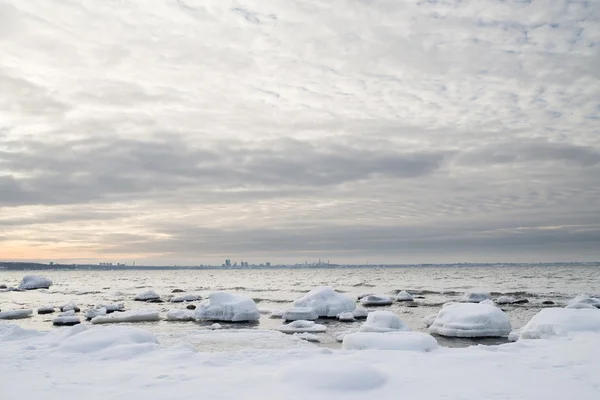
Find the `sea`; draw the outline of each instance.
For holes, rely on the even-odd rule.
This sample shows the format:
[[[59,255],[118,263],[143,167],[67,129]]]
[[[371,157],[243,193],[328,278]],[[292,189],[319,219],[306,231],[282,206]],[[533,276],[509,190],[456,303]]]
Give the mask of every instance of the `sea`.
[[[317,286],[329,286],[355,299],[364,294],[394,295],[403,289],[416,296],[414,304],[397,302],[385,307],[366,307],[369,311],[377,309],[390,310],[399,316],[412,330],[428,332],[422,320],[426,316],[437,313],[445,302],[459,301],[465,292],[480,291],[491,293],[494,299],[506,295],[529,300],[526,304],[502,305],[514,328],[520,328],[543,307],[564,307],[568,300],[579,294],[600,295],[600,271],[597,266],[551,266],[521,265],[516,266],[422,266],[387,268],[374,267],[237,269],[231,270],[120,270],[106,271],[70,270],[20,271],[0,271],[0,284],[16,287],[24,275],[37,274],[49,277],[54,282],[50,289],[27,291],[0,291],[0,310],[35,309],[32,318],[0,322],[18,324],[26,328],[42,330],[59,329],[52,326],[53,315],[38,315],[35,310],[42,306],[60,306],[72,300],[83,310],[104,303],[124,303],[126,310],[146,309],[158,310],[163,314],[172,309],[184,309],[189,303],[170,303],[168,299],[182,293],[172,293],[176,289],[206,297],[213,291],[224,291],[246,295],[254,299],[262,314],[259,323],[221,323],[223,329],[274,330],[282,324],[281,319],[270,318],[270,312],[292,307],[295,299]],[[210,329],[210,322],[174,322],[162,321],[134,325],[152,331],[164,342],[177,343],[194,331]],[[320,346],[335,348],[341,346],[335,339],[340,333],[358,329],[363,322],[342,323],[331,318],[316,321],[327,326],[327,333],[319,334]],[[489,345],[504,343],[506,338],[467,339],[436,337],[441,346],[462,347],[480,344]],[[253,344],[230,341],[203,343],[200,337],[194,345],[203,351],[222,351],[239,349]],[[150,288],[156,291],[166,301],[162,303],[142,303],[134,301],[135,295]]]

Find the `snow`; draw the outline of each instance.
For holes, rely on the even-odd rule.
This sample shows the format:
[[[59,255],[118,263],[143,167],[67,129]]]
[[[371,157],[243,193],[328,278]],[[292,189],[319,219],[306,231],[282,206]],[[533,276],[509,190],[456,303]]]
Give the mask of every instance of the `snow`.
[[[68,310],[56,316],[52,321],[53,325],[60,326],[69,326],[79,324],[81,323],[80,318],[76,315],[74,310]]]
[[[194,312],[193,310],[181,309],[174,309],[167,312],[166,319],[168,321],[192,321],[194,318]]]
[[[469,292],[465,293],[461,300],[461,302],[479,303],[485,300],[492,299],[491,295],[489,293],[485,292]]]
[[[120,311],[124,311],[125,309],[124,303],[118,303],[116,304],[100,304],[95,307],[98,308],[104,308],[106,309],[106,313],[110,314],[111,313]]]
[[[441,309],[433,323],[429,328],[429,331],[443,336],[460,337],[507,337],[511,331],[511,325],[507,315],[499,308],[493,305],[476,303],[461,303],[451,305]]]
[[[278,319],[284,318],[283,317],[283,313],[284,315],[285,310],[275,310],[271,312],[269,318]]]
[[[187,294],[179,296],[173,297],[170,301],[175,303],[184,302],[190,302],[197,301],[201,299],[201,296],[193,294]]]
[[[353,316],[357,319],[362,319],[367,318],[367,317],[369,313],[365,308],[357,306],[352,312]]]
[[[294,333],[294,336],[300,339],[304,340],[308,342],[316,343],[320,342],[320,340],[318,336],[307,332],[302,332],[304,333]]]
[[[107,314],[107,309],[104,307],[94,307],[96,308],[92,308],[85,311],[84,316],[86,319],[90,320],[98,316]]]
[[[151,322],[160,320],[159,312],[154,310],[132,310],[130,311],[118,312],[105,315],[100,315],[95,317],[91,320],[91,324],[117,323],[130,322]]]
[[[396,299],[398,301],[414,301],[414,296],[406,291],[402,290],[397,294]]]
[[[342,322],[352,322],[356,320],[352,312],[343,312],[338,315],[338,320]]]
[[[496,306],[496,304],[493,300],[489,299],[485,299],[487,300],[484,300],[478,303],[481,304],[485,304],[493,306]]]
[[[348,296],[336,292],[332,287],[322,286],[312,290],[300,298],[294,301],[294,305],[297,307],[309,307],[313,308],[319,317],[325,317],[334,318],[342,312],[352,311],[356,308],[356,304],[354,300]]]
[[[280,332],[287,333],[292,333],[315,332],[325,332],[326,328],[324,325],[318,324],[312,321],[301,320],[297,320],[288,324],[285,324],[277,328]]]
[[[151,333],[145,330],[131,327],[122,327],[117,326],[110,327],[87,329],[81,331],[63,341],[58,348],[59,351],[70,353],[97,353],[110,354],[109,350],[117,350],[124,347],[137,348],[141,346],[152,348],[156,347],[158,342],[155,336]],[[127,354],[122,355],[127,356]]]
[[[385,306],[390,305],[394,302],[393,301],[389,296],[381,295],[369,295],[360,299],[360,303],[364,306]]]
[[[511,304],[515,302],[517,300],[513,297],[509,296],[500,296],[496,301],[497,304]]]
[[[600,308],[600,299],[591,297],[582,293],[574,298],[569,301],[568,304],[569,306],[577,304],[586,304],[591,305],[597,308]]]
[[[283,312],[282,317],[285,321],[308,320],[316,320],[318,317],[317,313],[313,309],[309,307],[293,307],[295,308],[288,309]]]
[[[53,283],[49,278],[43,276],[35,275],[29,275],[24,277],[18,286],[18,290],[48,289]]]
[[[360,328],[359,332],[379,332],[402,331],[406,331],[410,330],[406,324],[396,315],[389,311],[374,311],[369,314],[366,320]]]
[[[376,368],[362,363],[352,362],[348,362],[342,363],[327,359],[320,359],[317,361],[311,360],[307,361],[303,361],[279,371],[278,376],[279,380],[285,384],[291,386],[296,390],[311,390],[326,391],[330,393],[343,392],[369,391],[380,388],[386,384],[388,378],[383,372]]]
[[[55,312],[55,307],[51,306],[42,306],[37,309],[37,313],[41,315],[46,314],[50,314]]]
[[[575,333],[586,332],[593,332],[600,333],[600,311],[592,309],[547,308],[540,311],[523,327],[519,331],[519,339],[531,339],[550,338],[556,336],[569,336]]]
[[[422,320],[423,324],[427,327],[429,327],[432,325],[436,318],[438,314],[436,313],[437,314],[432,314],[425,316]]]
[[[59,308],[63,312],[72,311],[79,312],[80,310],[80,308],[76,305],[74,301],[70,301]]]
[[[147,290],[136,295],[134,299],[136,301],[151,301],[160,300],[160,297],[155,291],[151,290]]]
[[[573,304],[569,304],[564,308],[571,309],[598,309],[594,305],[586,303],[571,303]]]
[[[0,320],[13,319],[22,319],[31,317],[33,313],[33,311],[28,309],[23,309],[25,310],[17,310],[1,311],[0,314]]]
[[[217,321],[245,322],[256,321],[260,320],[260,314],[254,301],[250,298],[242,295],[223,292],[214,292],[210,294],[209,298],[201,302],[194,312],[194,317],[196,320]]]
[[[430,335],[421,332],[403,331],[397,331],[393,332],[382,333],[370,332],[361,332],[344,335],[342,349],[349,350],[404,350],[421,351],[425,352],[433,350],[438,347],[437,340]]]
[[[218,330],[222,329],[222,325],[218,323],[215,323],[210,326],[210,329],[214,330]]]

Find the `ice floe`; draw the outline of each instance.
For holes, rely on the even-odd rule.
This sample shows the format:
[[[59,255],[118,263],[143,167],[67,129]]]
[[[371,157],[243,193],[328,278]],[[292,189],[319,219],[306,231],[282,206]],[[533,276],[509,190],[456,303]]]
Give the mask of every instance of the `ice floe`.
[[[129,311],[119,312],[105,315],[100,315],[95,317],[91,320],[91,324],[119,323],[132,322],[151,322],[160,320],[160,316],[158,311],[152,310],[133,310]]]
[[[390,305],[394,302],[393,301],[389,296],[381,295],[369,295],[360,299],[360,303],[364,306],[385,306]]]
[[[595,332],[600,333],[600,310],[591,309],[547,308],[540,311],[523,327],[517,331],[519,339],[543,339],[558,336],[567,336],[574,333],[585,332]]]
[[[492,298],[490,294],[491,293],[483,292],[468,292],[463,295],[461,302],[478,303],[488,299],[491,300]]]
[[[507,337],[511,331],[511,325],[507,315],[499,308],[495,306],[487,304],[471,303],[460,303],[448,306],[441,309],[431,326],[429,327],[429,331],[443,336],[460,337]]]
[[[194,320],[194,312],[193,310],[181,309],[174,309],[167,312],[166,319],[168,321],[190,321]]]
[[[586,304],[591,305],[597,308],[600,308],[600,299],[598,298],[594,298],[584,294],[580,294],[574,298],[569,301],[568,304],[569,306],[577,304]]]
[[[403,290],[399,292],[396,297],[396,300],[401,302],[403,301],[407,301],[411,302],[414,301],[414,296],[406,291]]]
[[[26,275],[22,280],[18,286],[19,291],[20,290],[48,289],[53,283],[52,280],[46,277],[38,275]]]
[[[33,311],[29,309],[24,309],[22,310],[17,310],[1,311],[0,314],[0,320],[3,319],[5,320],[10,319],[10,320],[17,319],[22,319],[31,317],[33,313]]]
[[[372,332],[361,332],[344,335],[342,347],[347,350],[409,350],[426,352],[437,348],[438,344],[436,339],[430,335],[425,333],[408,331],[397,331],[393,332],[380,333]]]
[[[186,302],[190,302],[197,301],[201,299],[201,296],[194,294],[187,294],[179,296],[173,297],[170,301],[175,303]]]
[[[354,300],[348,296],[336,292],[332,287],[322,286],[312,290],[300,298],[294,301],[294,305],[297,307],[309,307],[315,310],[315,311],[319,317],[325,317],[334,318],[342,312],[352,311],[356,308],[356,304]]]
[[[201,302],[194,312],[194,317],[196,320],[217,321],[245,322],[258,321],[261,317],[255,302],[250,298],[242,295],[223,292],[214,292],[210,294],[209,298]]]
[[[139,301],[156,302],[161,301],[160,295],[158,295],[155,291],[151,290],[147,290],[136,295],[134,299],[135,301]]]
[[[314,321],[298,320],[287,324],[285,324],[277,328],[280,332],[287,333],[320,332],[325,332],[327,328],[323,325],[314,323]]]
[[[77,316],[75,310],[71,309],[57,315],[52,321],[53,325],[58,326],[69,326],[76,325],[81,323],[79,316]]]
[[[366,320],[360,328],[359,332],[379,332],[402,331],[407,331],[411,329],[396,315],[390,311],[374,311],[369,314]]]
[[[287,321],[306,320],[316,320],[318,317],[317,313],[313,309],[309,307],[296,307],[285,310],[281,318]]]
[[[352,322],[356,320],[352,312],[342,312],[344,313],[340,313],[337,317],[339,321],[344,322]]]
[[[37,309],[37,312],[39,315],[50,314],[55,312],[55,307],[51,306],[42,306]]]

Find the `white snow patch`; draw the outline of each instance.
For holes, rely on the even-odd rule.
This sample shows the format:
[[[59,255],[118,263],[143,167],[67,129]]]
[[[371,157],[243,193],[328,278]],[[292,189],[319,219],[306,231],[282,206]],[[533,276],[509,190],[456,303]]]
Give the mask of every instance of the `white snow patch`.
[[[315,311],[319,317],[327,317],[334,318],[342,312],[352,311],[356,308],[356,304],[354,300],[348,296],[336,292],[332,287],[322,286],[312,290],[300,298],[294,301],[294,305],[297,307],[309,307],[315,310]]]
[[[297,320],[288,324],[283,325],[276,329],[284,333],[292,333],[315,332],[325,332],[326,328],[324,325],[318,324],[312,321],[301,320]]]
[[[352,312],[353,316],[357,319],[362,319],[367,318],[369,313],[365,308],[357,306]]]
[[[215,323],[210,326],[210,329],[214,330],[218,330],[222,329],[222,325],[218,323]]]
[[[22,319],[31,317],[33,313],[33,311],[29,309],[25,309],[23,310],[14,310],[4,311],[0,312],[0,319],[6,319],[4,320],[11,319]]]
[[[557,336],[568,336],[574,333],[585,332],[596,332],[600,333],[600,311],[596,310],[588,309],[547,308],[540,311],[519,331],[519,339],[542,339]]]
[[[95,307],[85,311],[84,316],[86,319],[90,320],[98,316],[107,314],[107,309],[104,307]]]
[[[201,302],[194,312],[194,317],[196,320],[241,322],[252,321],[258,321],[260,318],[260,314],[255,303],[251,298],[237,294],[233,294],[224,292],[214,292],[210,294],[209,298]]]
[[[454,304],[441,309],[433,323],[429,328],[429,331],[443,336],[460,337],[507,337],[511,331],[511,327],[510,322],[506,314],[500,308],[488,304],[468,303]]]
[[[465,293],[461,300],[461,302],[477,303],[481,302],[485,300],[492,299],[490,293],[484,292],[469,292]]]
[[[321,341],[320,340],[319,337],[313,334],[307,332],[299,333],[295,332],[297,333],[294,333],[294,336],[298,338],[306,341],[309,342],[317,343]]]
[[[419,332],[403,331],[398,331],[394,332],[381,333],[369,332],[361,332],[345,335],[343,339],[343,349],[348,350],[407,350],[427,352],[437,348],[438,346],[437,340],[429,334]]]
[[[159,312],[154,310],[132,310],[130,311],[118,312],[105,315],[100,315],[95,317],[91,320],[91,324],[117,323],[134,322],[151,322],[160,320]]]
[[[46,289],[53,284],[52,280],[46,277],[37,275],[29,275],[24,277],[18,286],[19,291],[20,290]]]
[[[393,301],[389,296],[381,295],[370,295],[364,297],[360,299],[360,303],[364,306],[383,306],[390,305],[394,302]]]
[[[306,320],[316,320],[318,317],[317,313],[313,309],[309,307],[293,307],[295,308],[288,309],[283,312],[282,318],[287,321]]]
[[[360,332],[378,332],[403,331],[408,331],[410,330],[406,324],[396,315],[389,311],[374,311],[369,314],[364,324],[359,329]]]

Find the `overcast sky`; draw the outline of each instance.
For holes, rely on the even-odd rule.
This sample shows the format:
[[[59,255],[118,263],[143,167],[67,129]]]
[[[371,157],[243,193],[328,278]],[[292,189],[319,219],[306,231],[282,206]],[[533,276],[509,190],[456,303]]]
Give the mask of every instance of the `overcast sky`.
[[[342,263],[393,263],[600,260],[600,2],[577,0],[68,0],[0,0],[0,259],[87,262],[104,261],[155,264],[222,263],[225,258],[255,262],[303,262],[320,258]]]

